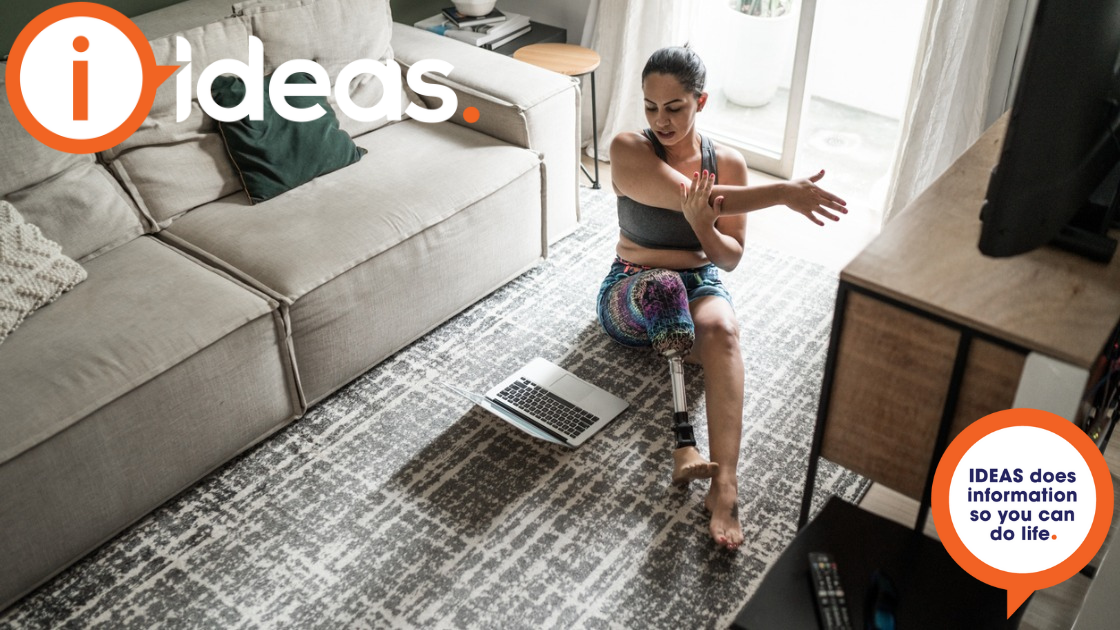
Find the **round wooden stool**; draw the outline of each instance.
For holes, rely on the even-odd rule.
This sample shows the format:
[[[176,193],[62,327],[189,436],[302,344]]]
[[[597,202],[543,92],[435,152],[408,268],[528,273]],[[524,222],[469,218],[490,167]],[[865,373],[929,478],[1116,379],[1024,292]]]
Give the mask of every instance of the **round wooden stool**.
[[[594,171],[594,178],[581,163],[580,168],[591,181],[593,190],[600,188],[598,162],[598,139],[596,115],[596,95],[595,70],[599,67],[601,60],[597,52],[578,45],[554,43],[542,43],[525,46],[514,52],[513,57],[524,62],[575,78],[590,73],[592,109]]]

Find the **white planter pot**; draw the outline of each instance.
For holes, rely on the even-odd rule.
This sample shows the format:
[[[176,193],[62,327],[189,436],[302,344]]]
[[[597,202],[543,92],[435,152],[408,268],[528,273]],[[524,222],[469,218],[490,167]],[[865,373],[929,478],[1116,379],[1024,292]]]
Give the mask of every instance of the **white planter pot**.
[[[728,49],[732,56],[726,60],[726,74],[724,93],[728,100],[740,106],[751,107],[763,106],[770,102],[776,94],[789,52],[793,47],[796,26],[795,11],[791,11],[780,17],[755,17],[731,10],[728,17],[730,38]]]

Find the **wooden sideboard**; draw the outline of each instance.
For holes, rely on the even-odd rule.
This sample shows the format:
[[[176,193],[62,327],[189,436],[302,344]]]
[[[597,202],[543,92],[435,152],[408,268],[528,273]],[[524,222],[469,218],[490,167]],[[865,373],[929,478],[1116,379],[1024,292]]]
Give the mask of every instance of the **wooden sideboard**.
[[[919,524],[925,519],[934,468],[946,444],[967,425],[987,414],[1012,407],[1025,360],[1032,351],[1088,371],[1100,354],[1120,318],[1120,255],[1105,266],[1047,246],[1012,258],[988,258],[977,249],[981,225],[979,213],[1006,128],[1006,116],[985,132],[948,170],[886,226],[882,233],[841,272],[833,325],[799,528],[806,520],[819,455],[922,502]]]

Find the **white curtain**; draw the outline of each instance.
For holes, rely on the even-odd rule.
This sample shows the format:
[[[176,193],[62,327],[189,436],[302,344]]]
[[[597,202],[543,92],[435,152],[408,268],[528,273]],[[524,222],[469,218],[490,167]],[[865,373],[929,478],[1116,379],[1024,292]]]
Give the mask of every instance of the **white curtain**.
[[[896,172],[887,200],[884,220],[888,220],[930,184],[966,149],[976,140],[985,127],[989,93],[1010,0],[928,0],[931,4],[923,44],[919,49],[917,66],[895,167]]]
[[[641,88],[641,71],[650,55],[660,47],[686,44],[700,3],[687,0],[592,0],[581,44],[599,53],[602,62],[596,72],[599,143],[599,158],[608,162],[610,140],[621,131],[642,129],[646,126]],[[587,155],[591,154],[590,146],[592,131],[589,79],[583,81],[583,114],[582,129]]]

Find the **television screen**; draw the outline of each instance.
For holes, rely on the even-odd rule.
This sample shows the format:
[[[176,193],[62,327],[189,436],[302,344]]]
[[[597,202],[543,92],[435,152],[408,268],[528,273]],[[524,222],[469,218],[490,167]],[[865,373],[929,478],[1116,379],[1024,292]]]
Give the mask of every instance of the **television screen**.
[[[1117,243],[1106,235],[1115,208],[1120,142],[1117,136],[1120,66],[1120,0],[1039,0],[998,165],[993,171],[981,216],[983,224],[978,248],[988,256],[1013,256],[1049,244],[1062,247],[1096,260],[1109,261]],[[1096,190],[1100,197],[1094,207],[1088,203]]]

